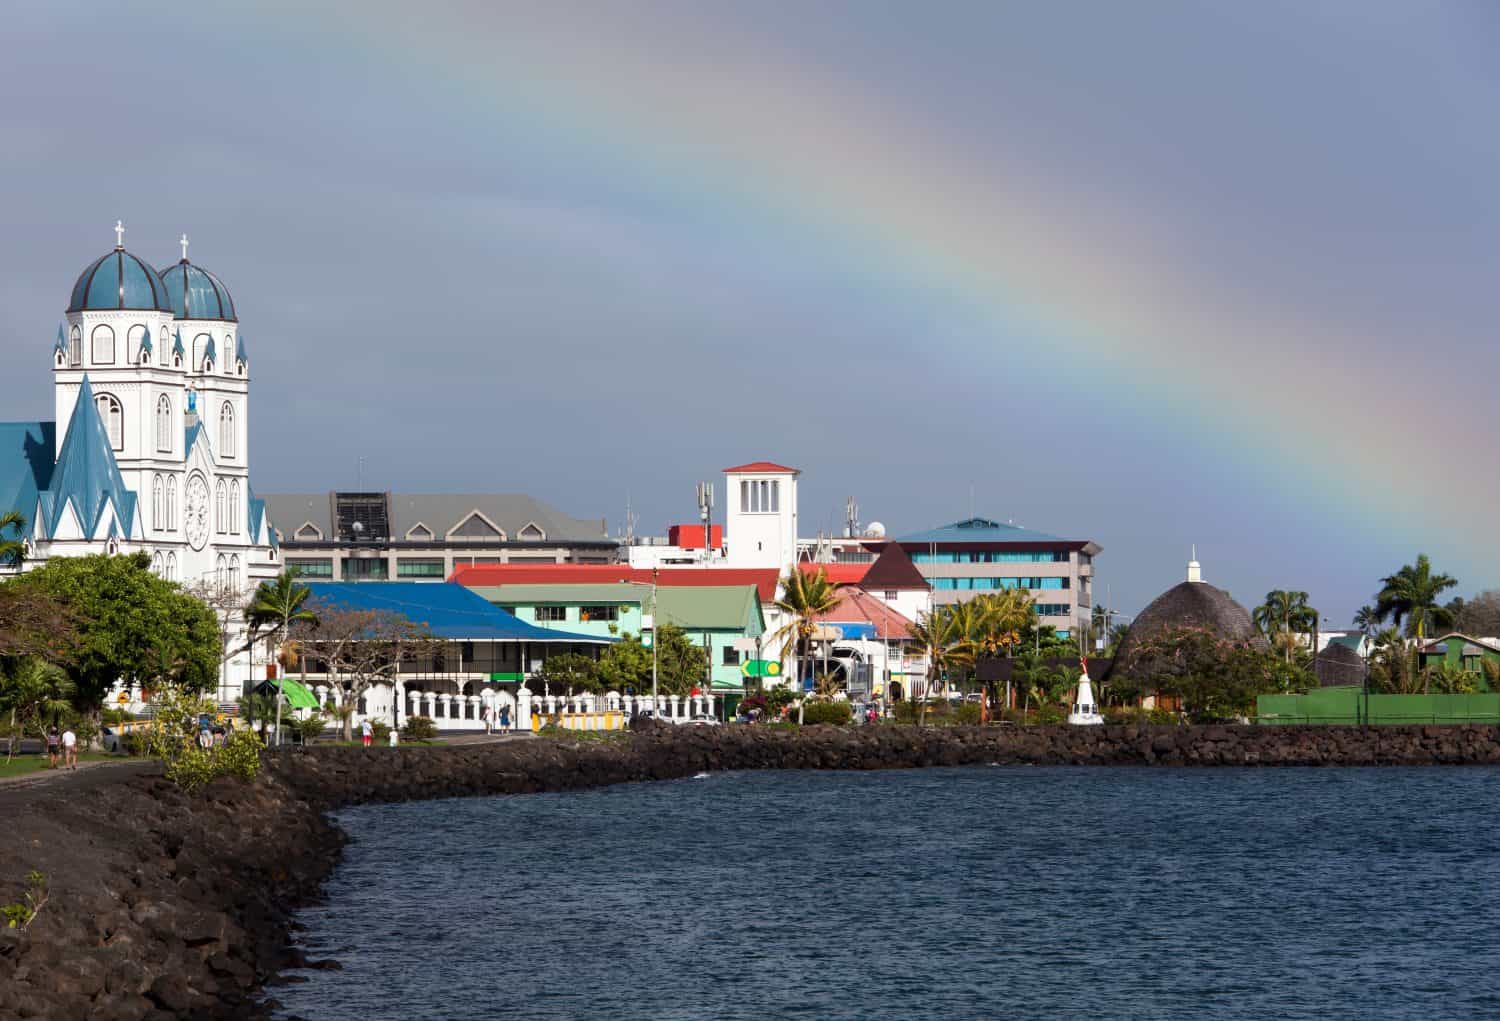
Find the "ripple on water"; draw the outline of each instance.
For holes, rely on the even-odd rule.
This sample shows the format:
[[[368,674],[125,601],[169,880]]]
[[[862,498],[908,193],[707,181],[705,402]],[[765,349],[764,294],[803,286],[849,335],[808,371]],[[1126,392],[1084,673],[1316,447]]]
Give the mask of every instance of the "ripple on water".
[[[1487,795],[1500,770],[1199,770],[985,768],[865,773],[748,773],[574,793],[361,807],[338,815],[353,839],[322,906],[301,913],[308,949],[341,960],[342,972],[305,971],[306,982],[276,989],[288,1018],[562,1018],[687,1019],[984,1017],[1297,1018],[1338,1019],[1472,1017],[1500,1015],[1500,950],[1489,919],[1499,888],[1497,828]]]

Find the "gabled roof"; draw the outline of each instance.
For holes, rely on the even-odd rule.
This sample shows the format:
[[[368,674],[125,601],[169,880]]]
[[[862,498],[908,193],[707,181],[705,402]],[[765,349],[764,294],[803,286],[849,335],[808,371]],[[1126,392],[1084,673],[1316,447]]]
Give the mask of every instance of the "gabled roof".
[[[755,585],[693,587],[658,586],[655,612],[661,623],[675,625],[690,633],[705,630],[742,631],[746,637],[754,638],[764,633],[764,619]]]
[[[490,586],[465,586],[491,603],[508,606],[537,605],[573,605],[646,604],[650,598],[650,586],[637,583],[619,583],[543,584],[509,584]]]
[[[885,640],[905,640],[911,637],[911,621],[859,585],[838,589],[839,603],[826,614],[820,615],[815,619],[832,624],[845,624],[866,625],[874,638]]]
[[[777,473],[800,474],[800,470],[767,461],[756,461],[749,463],[724,469],[723,474]]]
[[[882,590],[930,590],[930,584],[919,571],[904,548],[897,542],[888,542],[875,561],[869,568],[861,582],[862,587],[869,591]]]
[[[41,498],[46,507],[45,530],[49,537],[54,534],[67,507],[71,506],[85,538],[92,538],[105,511],[112,505],[117,516],[124,524],[128,533],[135,516],[136,494],[127,488],[117,464],[104,424],[98,412],[89,378],[84,375],[47,493]]]
[[[261,527],[265,517],[265,501],[256,496],[247,479],[248,513],[248,519],[251,538],[258,542],[261,538]],[[273,550],[279,547],[275,529],[268,526],[265,531],[265,539]]]
[[[478,587],[514,584],[560,584],[636,582],[651,585],[654,572],[648,568],[634,568],[626,564],[514,564],[464,566],[456,569],[450,580],[468,587]],[[743,569],[686,567],[661,569],[655,573],[658,586],[704,587],[754,585],[761,603],[774,602],[780,572],[774,569]]]
[[[798,562],[798,568],[808,575],[815,574],[819,569],[823,570],[829,582],[838,585],[859,584],[873,564],[869,563],[819,563],[808,561]]]
[[[1496,653],[1500,653],[1500,639],[1470,636],[1459,632],[1451,632],[1442,636],[1428,641],[1422,648],[1422,653],[1436,653],[1447,649],[1440,650],[1435,647],[1453,640],[1461,640],[1467,644],[1463,651],[1463,655],[1478,655],[1485,651]]]
[[[28,536],[34,530],[39,495],[49,487],[54,468],[55,426],[54,422],[15,422],[0,424],[0,515],[13,510],[26,519]]]
[[[988,519],[975,517],[933,529],[900,537],[895,541],[908,544],[917,543],[1063,542],[1059,537]]]
[[[400,613],[412,621],[425,624],[433,636],[455,640],[488,640],[604,644],[612,640],[607,638],[539,628],[523,622],[461,585],[412,582],[306,582],[311,592],[310,599],[351,611],[380,611]]]
[[[504,532],[509,543],[517,541],[518,534],[528,523],[535,522],[544,534],[546,543],[564,545],[576,542],[609,543],[609,536],[603,519],[578,519],[528,495],[512,493],[446,493],[440,494],[392,492],[387,495],[390,534],[397,541],[406,541],[408,531],[420,522],[433,532],[436,543],[478,545],[481,541],[459,536],[448,539],[446,535],[476,511]],[[311,520],[329,542],[338,534],[332,516],[333,494],[327,491],[315,493],[269,493],[264,495],[272,520],[287,525]],[[498,539],[483,544],[494,544]]]

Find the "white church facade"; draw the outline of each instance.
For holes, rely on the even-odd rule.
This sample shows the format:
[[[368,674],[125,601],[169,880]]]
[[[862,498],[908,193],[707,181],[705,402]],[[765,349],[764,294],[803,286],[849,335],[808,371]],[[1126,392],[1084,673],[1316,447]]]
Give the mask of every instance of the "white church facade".
[[[248,472],[249,358],[231,294],[216,276],[188,261],[185,236],[180,262],[158,271],[123,247],[123,226],[116,225],[116,247],[84,268],[74,286],[52,350],[55,421],[0,423],[0,514],[15,510],[25,521],[25,555],[19,570],[31,569],[54,557],[145,551],[157,575],[182,584],[245,592],[280,573],[279,552],[263,502],[254,495]],[[233,701],[251,675],[249,657],[241,652],[232,659],[220,684],[219,701]],[[0,565],[0,574],[17,571],[16,565]]]

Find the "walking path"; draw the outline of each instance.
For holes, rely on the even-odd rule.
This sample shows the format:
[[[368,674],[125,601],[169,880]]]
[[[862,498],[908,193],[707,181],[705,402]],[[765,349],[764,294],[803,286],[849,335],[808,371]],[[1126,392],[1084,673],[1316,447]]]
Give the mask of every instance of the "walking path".
[[[7,777],[0,777],[0,788],[11,790],[63,782],[80,774],[97,769],[122,770],[133,767],[138,771],[146,767],[160,765],[152,760],[122,758],[115,760],[92,760],[80,762],[76,770],[63,768],[51,769],[44,768],[34,772]]]

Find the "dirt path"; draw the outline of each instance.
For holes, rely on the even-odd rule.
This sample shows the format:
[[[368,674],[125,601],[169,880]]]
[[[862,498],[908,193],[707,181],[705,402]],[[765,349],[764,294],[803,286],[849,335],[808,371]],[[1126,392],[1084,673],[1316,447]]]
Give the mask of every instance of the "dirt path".
[[[37,787],[71,785],[86,782],[90,787],[103,778],[112,782],[133,773],[144,771],[159,764],[151,760],[123,758],[116,760],[98,760],[81,762],[76,769],[42,769],[32,773],[0,778],[0,795]],[[105,776],[89,776],[101,770]]]

